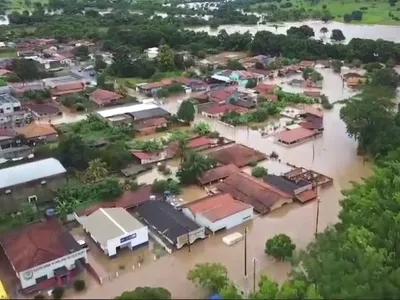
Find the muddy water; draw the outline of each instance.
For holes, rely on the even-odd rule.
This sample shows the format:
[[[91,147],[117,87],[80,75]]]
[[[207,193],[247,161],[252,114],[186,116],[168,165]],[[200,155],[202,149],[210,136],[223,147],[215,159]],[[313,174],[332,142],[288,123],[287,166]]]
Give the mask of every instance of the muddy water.
[[[356,156],[356,142],[346,135],[345,127],[339,116],[340,105],[335,105],[333,110],[325,112],[324,122],[325,130],[323,137],[312,142],[306,143],[293,148],[288,148],[275,144],[271,138],[261,138],[260,132],[244,128],[232,128],[213,120],[207,119],[215,130],[227,137],[266,153],[275,151],[279,154],[282,161],[312,169],[333,177],[335,183],[331,187],[320,190],[320,214],[319,231],[336,222],[339,209],[339,201],[341,197],[341,190],[350,187],[349,181],[356,181],[371,174],[371,167],[368,163],[364,165],[360,158]],[[204,241],[193,244],[189,255],[188,247],[149,264],[142,268],[123,275],[117,280],[111,283],[107,282],[102,286],[95,289],[91,289],[80,297],[90,297],[111,298],[126,290],[131,290],[138,286],[163,286],[169,289],[174,297],[201,297],[203,292],[186,280],[186,274],[196,263],[207,262],[220,262],[226,266],[230,277],[247,291],[252,287],[252,276],[247,279],[244,278],[244,242],[229,247],[222,243],[222,237],[231,232],[244,231],[244,226],[218,234]],[[264,246],[267,239],[278,233],[285,233],[292,237],[298,248],[304,248],[313,238],[315,232],[316,210],[316,201],[305,205],[294,203],[286,206],[264,217],[257,217],[249,223],[248,244],[248,274],[252,275],[252,260],[256,257],[256,276],[267,274],[281,282],[285,279],[290,269],[289,264],[274,261],[264,255]],[[320,70],[325,78],[323,91],[332,102],[352,96],[352,92],[342,87],[340,77],[329,70]],[[287,170],[281,164],[277,165],[269,162],[265,165],[274,173],[278,174]],[[172,111],[176,110],[176,101],[170,101],[164,105]],[[284,85],[284,89],[292,89]],[[196,121],[203,120],[199,116]]]
[[[391,41],[400,42],[399,26],[380,25],[364,25],[348,24],[336,22],[331,22],[325,23],[321,21],[303,21],[301,22],[287,22],[279,24],[277,30],[274,26],[275,24],[271,23],[263,25],[263,24],[244,26],[246,25],[225,25],[219,26],[218,30],[211,29],[207,26],[198,27],[192,30],[197,31],[204,31],[212,35],[218,34],[219,30],[225,29],[230,34],[237,32],[243,33],[247,31],[254,34],[258,31],[269,31],[278,34],[286,34],[286,32],[291,26],[298,27],[304,25],[308,25],[314,30],[316,38],[323,38],[327,40],[324,36],[320,34],[320,29],[325,26],[330,32],[334,29],[340,29],[346,38],[345,42],[349,42],[352,38],[377,39],[382,39]],[[327,35],[329,38],[329,33]]]

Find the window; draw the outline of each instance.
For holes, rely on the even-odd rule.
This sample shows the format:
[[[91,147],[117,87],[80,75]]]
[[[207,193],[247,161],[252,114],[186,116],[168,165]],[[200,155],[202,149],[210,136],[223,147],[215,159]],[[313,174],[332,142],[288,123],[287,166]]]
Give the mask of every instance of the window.
[[[9,189],[5,191],[5,194],[11,194],[11,190]]]
[[[37,196],[35,195],[31,195],[33,196],[29,196],[28,199],[29,203],[36,202],[37,200]]]
[[[7,106],[6,110],[10,110],[12,108],[8,107]]]

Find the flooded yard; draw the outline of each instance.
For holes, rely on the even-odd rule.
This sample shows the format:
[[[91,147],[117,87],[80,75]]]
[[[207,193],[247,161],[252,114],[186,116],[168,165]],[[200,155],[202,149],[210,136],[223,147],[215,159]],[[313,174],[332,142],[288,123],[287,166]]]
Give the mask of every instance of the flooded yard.
[[[211,124],[213,130],[219,131],[221,135],[265,153],[277,152],[283,163],[272,161],[264,161],[260,163],[269,169],[270,173],[279,174],[288,171],[286,163],[315,170],[333,178],[333,185],[319,190],[320,202],[319,232],[336,222],[339,210],[339,201],[342,197],[341,190],[351,187],[349,181],[359,181],[361,177],[367,177],[372,173],[370,163],[363,163],[362,158],[356,156],[357,142],[347,136],[344,123],[340,120],[339,113],[341,105],[335,105],[331,111],[325,111],[324,120],[324,133],[321,138],[290,148],[282,147],[269,138],[262,138],[259,131],[248,128],[233,128],[212,119],[208,119],[198,116],[196,122],[204,120]],[[107,282],[95,289],[91,289],[81,297],[112,298],[127,290],[131,290],[138,286],[162,286],[170,290],[174,297],[199,297],[203,293],[186,280],[187,273],[196,263],[209,262],[220,262],[226,266],[230,277],[246,289],[252,286],[252,279],[244,279],[244,241],[232,246],[226,246],[221,239],[229,233],[238,231],[244,233],[244,225],[215,235],[206,240],[194,243],[189,254],[187,247],[140,268],[124,274],[112,283]],[[304,248],[313,238],[316,228],[316,201],[302,205],[295,203],[289,204],[265,216],[256,218],[249,223],[248,244],[248,267],[252,265],[252,260],[256,257],[256,275],[267,274],[280,282],[284,280],[290,270],[290,264],[273,261],[264,254],[265,241],[276,234],[284,233],[292,237],[298,248]],[[325,79],[322,92],[326,94],[332,102],[350,97],[354,93],[343,86],[340,77],[329,70],[320,70]],[[197,188],[189,188],[184,190],[182,198],[193,199],[200,197]],[[157,172],[142,176],[138,180],[153,180],[161,177]],[[171,112],[176,112],[177,106],[176,101],[169,101],[164,104]],[[298,92],[303,91],[283,84],[285,90]],[[251,266],[247,274],[252,274]],[[245,169],[246,173],[251,169]]]

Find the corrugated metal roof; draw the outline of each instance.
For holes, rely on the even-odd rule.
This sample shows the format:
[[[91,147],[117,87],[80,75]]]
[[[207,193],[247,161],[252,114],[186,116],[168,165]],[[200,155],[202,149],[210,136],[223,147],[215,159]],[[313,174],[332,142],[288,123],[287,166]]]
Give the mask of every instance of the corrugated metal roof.
[[[66,170],[59,161],[54,158],[50,158],[42,160],[19,165],[13,167],[7,168],[0,170],[0,189],[9,187],[48,177],[67,172]]]
[[[107,245],[107,241],[111,239],[126,235],[131,232],[146,226],[141,223],[123,208],[117,207],[114,208],[101,208],[88,216],[80,217],[79,221],[86,230],[101,244],[105,246]]]
[[[131,113],[131,114],[137,112],[153,109],[158,107],[156,104],[152,103],[147,103],[145,104],[138,104],[123,106],[116,107],[97,111],[97,113],[101,116],[105,118],[108,118],[113,116]]]

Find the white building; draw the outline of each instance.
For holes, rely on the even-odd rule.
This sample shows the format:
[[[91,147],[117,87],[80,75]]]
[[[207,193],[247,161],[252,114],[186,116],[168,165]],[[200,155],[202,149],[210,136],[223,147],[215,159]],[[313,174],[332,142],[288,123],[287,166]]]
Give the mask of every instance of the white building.
[[[61,286],[72,283],[74,275],[80,274],[79,272],[87,262],[87,256],[86,249],[82,249],[69,232],[65,230],[60,222],[56,219],[35,222],[13,231],[7,233],[0,238],[0,243],[20,283],[22,289],[31,288],[38,290],[42,288],[48,289],[57,286]]]
[[[246,203],[235,200],[230,194],[225,193],[223,194],[218,194],[205,197],[182,206],[181,207],[184,214],[199,225],[206,227],[213,232],[224,229],[229,229],[252,219],[253,219],[253,206]]]
[[[17,99],[9,94],[4,93],[0,93],[0,128],[14,127],[16,125],[22,125],[31,120],[31,113],[21,110],[21,102]]]
[[[123,208],[115,207],[117,208],[101,208],[88,216],[75,217],[77,221],[81,224],[84,229],[90,236],[103,250],[105,254],[111,257],[117,255],[117,250],[126,247],[132,250],[135,247],[148,243],[148,231],[147,226],[144,225],[137,220]]]
[[[149,48],[144,51],[146,55],[147,55],[149,59],[153,59],[157,57],[159,53],[159,51],[158,47],[151,47],[153,48]]]

